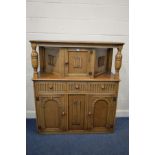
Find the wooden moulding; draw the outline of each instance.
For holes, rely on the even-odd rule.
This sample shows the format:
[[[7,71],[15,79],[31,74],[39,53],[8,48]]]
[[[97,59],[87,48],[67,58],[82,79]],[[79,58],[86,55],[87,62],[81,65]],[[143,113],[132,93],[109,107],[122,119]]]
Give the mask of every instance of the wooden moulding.
[[[84,42],[80,41],[48,41],[36,40],[32,40],[29,42],[34,43],[40,46],[46,46],[44,45],[48,46],[48,45],[52,47],[52,46],[59,47],[87,47],[92,48],[96,47],[97,49],[97,47],[104,48],[117,48],[124,45],[124,43],[120,42],[90,42],[82,41]]]

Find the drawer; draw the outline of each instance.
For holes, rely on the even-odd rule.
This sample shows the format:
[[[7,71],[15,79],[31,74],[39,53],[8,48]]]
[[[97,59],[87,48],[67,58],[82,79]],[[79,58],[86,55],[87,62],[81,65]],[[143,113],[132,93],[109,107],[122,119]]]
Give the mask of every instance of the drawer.
[[[87,82],[68,82],[67,86],[68,84],[68,91],[71,92],[77,92],[81,93],[86,92],[88,91],[88,87]]]
[[[35,82],[36,92],[43,93],[58,92],[62,92],[66,91],[66,83],[64,82],[37,82],[36,84]]]
[[[88,86],[89,84],[89,91],[92,93],[117,93],[118,89],[118,83],[116,82],[89,82]]]

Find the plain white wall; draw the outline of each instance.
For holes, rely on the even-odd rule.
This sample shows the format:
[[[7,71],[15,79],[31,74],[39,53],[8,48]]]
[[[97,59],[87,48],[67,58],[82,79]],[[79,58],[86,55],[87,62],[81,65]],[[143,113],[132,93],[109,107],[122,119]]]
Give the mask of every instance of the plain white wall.
[[[121,80],[119,90],[118,104],[117,111],[117,116],[128,116],[129,102],[129,90],[128,92],[129,84],[128,68],[129,61],[128,54],[129,50],[128,37],[128,19],[129,21],[128,14],[128,0],[27,0],[27,16],[26,20],[27,26],[26,37],[27,35],[26,60],[27,65],[26,71],[27,71],[26,75],[27,101],[27,118],[35,117],[35,107],[33,95],[33,85],[32,80],[33,70],[31,64],[31,48],[29,40],[54,40],[93,41],[97,41],[124,42],[125,44],[122,52],[123,56],[122,67],[120,73]],[[114,56],[116,52],[115,50]]]

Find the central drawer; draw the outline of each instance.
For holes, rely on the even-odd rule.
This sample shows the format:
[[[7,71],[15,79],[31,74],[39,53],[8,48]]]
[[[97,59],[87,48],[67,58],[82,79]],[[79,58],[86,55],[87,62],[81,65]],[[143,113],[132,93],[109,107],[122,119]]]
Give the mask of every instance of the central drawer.
[[[87,82],[69,82],[67,83],[68,91],[71,92],[75,92],[78,93],[76,92],[81,93],[89,91],[88,90],[88,86]]]
[[[85,81],[80,82],[78,81],[70,81],[72,82],[66,81],[56,81],[44,82],[40,81],[35,83],[36,92],[39,96],[39,94],[50,93],[79,93],[90,93],[92,94],[97,93],[112,94],[116,94],[118,91],[118,82],[105,82],[95,81],[97,82]]]

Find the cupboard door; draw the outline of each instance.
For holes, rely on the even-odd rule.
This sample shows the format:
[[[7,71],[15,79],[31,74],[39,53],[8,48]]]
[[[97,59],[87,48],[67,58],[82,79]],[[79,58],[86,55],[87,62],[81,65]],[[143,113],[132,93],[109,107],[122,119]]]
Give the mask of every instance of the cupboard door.
[[[83,130],[85,127],[85,95],[69,95],[69,129],[72,130]]]
[[[90,65],[91,59],[91,52],[89,50],[83,49],[68,49],[67,51],[66,49],[65,56],[65,75],[70,76],[89,76],[91,74],[92,70]]]
[[[112,129],[114,124],[115,117],[116,105],[116,98],[114,97],[102,97],[102,95],[92,95],[94,96],[89,96],[88,107],[88,129],[96,131],[102,131],[106,129]]]
[[[66,130],[67,128],[67,105],[65,105],[65,95],[52,95],[49,97],[39,97],[39,102],[38,100],[37,105],[38,129],[42,131],[57,131]]]

